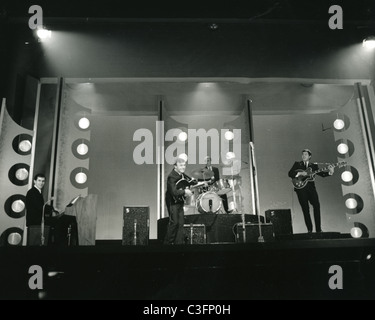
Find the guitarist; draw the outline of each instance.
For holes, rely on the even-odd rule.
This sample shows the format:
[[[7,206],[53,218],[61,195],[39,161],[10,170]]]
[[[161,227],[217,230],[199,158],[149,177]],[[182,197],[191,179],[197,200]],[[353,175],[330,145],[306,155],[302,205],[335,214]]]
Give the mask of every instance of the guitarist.
[[[191,197],[192,193],[189,189],[181,190],[183,189],[177,190],[176,183],[180,180],[185,178],[184,173],[186,169],[186,162],[183,158],[178,158],[171,173],[169,175],[167,181],[166,203],[170,219],[168,225],[168,229],[165,240],[165,244],[184,244],[184,197]]]
[[[317,233],[322,232],[321,225],[321,221],[320,204],[314,181],[308,181],[306,186],[301,189],[295,189],[300,204],[303,212],[304,218],[308,233],[312,233],[313,229],[312,220],[311,221],[309,202],[313,207],[314,212],[315,228]],[[288,174],[290,178],[294,179],[300,176],[306,176],[309,174],[305,171],[310,167],[313,172],[319,169],[317,164],[311,163],[312,152],[308,149],[304,149],[302,152],[302,161],[296,161]],[[321,172],[317,174],[323,177],[331,176],[334,172],[334,167],[329,165],[329,172]]]

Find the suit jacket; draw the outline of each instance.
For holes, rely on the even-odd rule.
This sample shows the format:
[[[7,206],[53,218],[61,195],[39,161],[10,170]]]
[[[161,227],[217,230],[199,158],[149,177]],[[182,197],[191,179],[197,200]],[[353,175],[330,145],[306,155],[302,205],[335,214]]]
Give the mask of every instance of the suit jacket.
[[[214,173],[214,178],[215,180],[213,182],[219,181],[220,179],[220,173],[218,168],[217,167],[213,167],[212,165],[212,170]],[[206,168],[208,169],[207,165]]]
[[[178,204],[184,203],[184,201],[181,196],[184,196],[185,192],[184,190],[178,190],[176,187],[176,183],[183,178],[183,175],[181,175],[173,169],[171,173],[169,175],[167,181],[166,203],[167,207],[168,207],[172,204],[180,203]]]
[[[288,174],[288,176],[292,179],[296,177],[298,170],[306,170],[306,168],[303,161],[296,161],[290,170]],[[312,169],[312,171],[314,171],[319,170],[319,169],[318,165],[310,162],[309,163],[308,167]],[[326,177],[330,175],[329,174],[328,172],[319,172],[321,173],[318,173],[316,174],[322,177]],[[309,181],[308,183],[314,186],[316,186],[315,185],[314,181]]]
[[[43,207],[45,202],[44,201],[43,195],[39,192],[39,190],[34,187],[27,192],[26,199],[26,224],[27,226],[36,225],[40,225],[42,220]]]

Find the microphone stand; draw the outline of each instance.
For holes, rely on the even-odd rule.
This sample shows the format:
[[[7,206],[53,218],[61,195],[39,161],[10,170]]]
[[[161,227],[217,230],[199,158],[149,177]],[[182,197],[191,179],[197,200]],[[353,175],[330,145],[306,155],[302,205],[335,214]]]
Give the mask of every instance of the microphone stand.
[[[44,246],[45,242],[45,206],[52,200],[54,199],[49,199],[45,204],[44,202],[42,213],[41,230],[41,246]]]
[[[257,171],[256,164],[254,147],[254,143],[250,141],[249,146],[249,152],[251,165],[250,166],[250,180],[252,184],[253,190],[252,196],[253,204],[253,212],[255,212],[258,216],[259,235],[258,242],[264,242],[264,238],[262,234],[261,222],[260,217],[259,196],[258,184],[257,177]]]

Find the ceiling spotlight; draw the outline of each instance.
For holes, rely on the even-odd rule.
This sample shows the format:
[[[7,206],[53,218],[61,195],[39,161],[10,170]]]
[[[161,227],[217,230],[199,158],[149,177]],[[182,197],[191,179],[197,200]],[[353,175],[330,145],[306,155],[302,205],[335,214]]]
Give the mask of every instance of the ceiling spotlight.
[[[215,23],[212,23],[209,28],[212,30],[217,30],[219,26]]]
[[[363,40],[363,47],[367,49],[375,49],[375,36],[371,36],[367,37],[367,38]]]
[[[37,30],[37,35],[40,40],[43,40],[51,38],[52,32],[49,30],[42,28]]]

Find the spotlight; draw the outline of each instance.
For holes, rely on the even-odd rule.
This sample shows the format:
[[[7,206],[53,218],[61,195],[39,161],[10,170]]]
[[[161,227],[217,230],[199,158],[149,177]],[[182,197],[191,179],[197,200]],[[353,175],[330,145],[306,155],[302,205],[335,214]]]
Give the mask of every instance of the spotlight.
[[[372,259],[372,254],[368,254],[370,255],[367,255],[366,260],[368,260],[368,261]]]
[[[234,138],[234,133],[230,131],[226,131],[228,132],[225,132],[225,139],[229,141],[233,140]]]
[[[215,23],[212,23],[209,28],[212,30],[217,30],[219,26]]]
[[[353,198],[350,198],[346,200],[345,203],[346,207],[349,209],[356,209],[358,205],[358,204],[357,200]]]
[[[43,40],[51,38],[52,32],[49,30],[42,28],[37,30],[37,35],[40,40]]]
[[[348,153],[349,149],[348,145],[344,143],[342,143],[338,145],[337,149],[340,154],[344,154]]]
[[[375,49],[375,36],[370,36],[366,38],[363,41],[363,47],[367,49]]]
[[[336,119],[334,122],[334,124],[333,124],[335,129],[337,130],[341,130],[345,127],[345,123],[344,121],[340,119]]]
[[[181,132],[178,136],[178,140],[182,142],[185,142],[188,138],[188,136],[186,132]]]
[[[361,238],[363,234],[362,230],[360,229],[362,228],[354,227],[350,230],[352,231],[350,232],[352,237],[355,238]]]
[[[88,152],[88,146],[85,144],[83,143],[77,146],[77,153],[82,156],[86,155]]]
[[[78,173],[75,178],[76,182],[79,184],[85,184],[87,181],[87,175],[85,173],[81,172],[82,173]]]
[[[19,143],[19,150],[22,152],[29,152],[31,149],[32,145],[30,141],[28,140],[24,140]]]
[[[90,124],[90,122],[88,118],[84,117],[80,119],[78,124],[81,129],[85,130],[89,128]]]
[[[344,171],[341,176],[341,177],[343,181],[348,183],[352,181],[353,179],[353,174],[349,171]]]
[[[17,232],[9,234],[8,238],[7,241],[8,239],[8,244],[13,246],[17,246],[21,243],[22,239],[22,236],[18,233]]]

